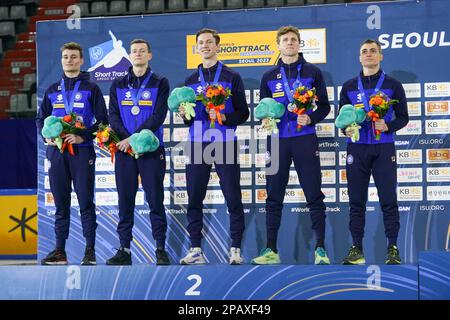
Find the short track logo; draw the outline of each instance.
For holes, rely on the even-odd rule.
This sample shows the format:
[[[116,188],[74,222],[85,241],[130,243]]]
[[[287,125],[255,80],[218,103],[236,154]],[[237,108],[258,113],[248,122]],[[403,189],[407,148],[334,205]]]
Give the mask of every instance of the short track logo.
[[[110,29],[109,33],[111,40],[104,42],[93,47],[89,48],[90,67],[87,71],[91,72],[92,78],[96,81],[111,81],[119,77],[126,75],[131,64],[127,51],[123,46],[123,42],[115,37],[115,36]]]

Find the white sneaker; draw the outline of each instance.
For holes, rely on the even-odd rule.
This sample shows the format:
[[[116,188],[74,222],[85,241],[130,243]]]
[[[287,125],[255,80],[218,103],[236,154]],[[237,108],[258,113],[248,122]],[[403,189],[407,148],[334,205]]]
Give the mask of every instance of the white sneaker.
[[[238,265],[243,264],[244,260],[241,255],[241,251],[240,248],[232,247],[231,248],[229,252],[229,264],[232,265]]]
[[[189,252],[185,257],[180,260],[180,264],[185,265],[204,264],[206,264],[206,260],[203,253],[201,248],[199,247],[192,247],[194,248],[190,248]]]

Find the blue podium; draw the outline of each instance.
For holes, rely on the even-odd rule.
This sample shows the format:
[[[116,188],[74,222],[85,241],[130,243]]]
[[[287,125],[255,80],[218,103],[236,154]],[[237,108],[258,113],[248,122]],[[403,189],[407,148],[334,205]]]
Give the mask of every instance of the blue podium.
[[[443,299],[450,300],[450,252],[421,252],[419,255],[419,284],[420,300],[428,300],[430,299],[437,300]]]
[[[430,299],[450,299],[450,252],[420,252],[419,264],[394,266],[382,265],[349,266],[337,265],[324,266],[298,265],[255,266],[251,265],[233,266],[225,264],[213,264],[197,266],[158,266],[147,264],[139,264],[131,266],[108,266],[104,265],[90,266],[69,265],[65,266],[0,266],[0,299],[75,300],[320,300],[329,299],[336,300],[407,300]]]

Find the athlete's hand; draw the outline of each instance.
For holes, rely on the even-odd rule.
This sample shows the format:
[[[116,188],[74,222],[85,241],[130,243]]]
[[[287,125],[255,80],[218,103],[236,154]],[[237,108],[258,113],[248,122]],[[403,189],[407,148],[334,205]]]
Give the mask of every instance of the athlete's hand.
[[[309,125],[311,122],[311,120],[309,116],[304,114],[303,115],[299,115],[297,118],[297,124],[301,125],[302,126]]]
[[[380,130],[382,132],[388,131],[388,129],[389,129],[384,120],[385,119],[380,119],[375,122],[375,128],[376,130]]]
[[[347,127],[345,130],[345,135],[350,138],[351,137],[353,136],[354,132],[354,128],[352,127]]]
[[[180,117],[183,117],[181,118],[186,119],[185,117],[186,111],[184,106],[180,105],[178,110]]]
[[[216,113],[214,109],[210,109],[209,112],[209,117],[211,120],[215,120],[217,117]]]
[[[66,142],[72,144],[80,144],[84,142],[84,139],[80,136],[73,134],[68,134],[64,136],[65,143]]]
[[[45,138],[46,141],[49,146],[56,146],[56,145],[53,139]]]
[[[119,150],[123,152],[127,152],[127,150],[132,146],[129,143],[129,138],[125,138],[127,139],[124,139],[117,143],[116,145]]]

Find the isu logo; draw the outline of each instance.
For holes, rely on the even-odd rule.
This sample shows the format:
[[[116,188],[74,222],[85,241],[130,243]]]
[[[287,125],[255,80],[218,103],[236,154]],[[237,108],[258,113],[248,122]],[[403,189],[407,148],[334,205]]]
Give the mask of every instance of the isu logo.
[[[449,161],[450,159],[450,149],[431,149],[429,150],[428,151],[428,157],[430,161]]]

